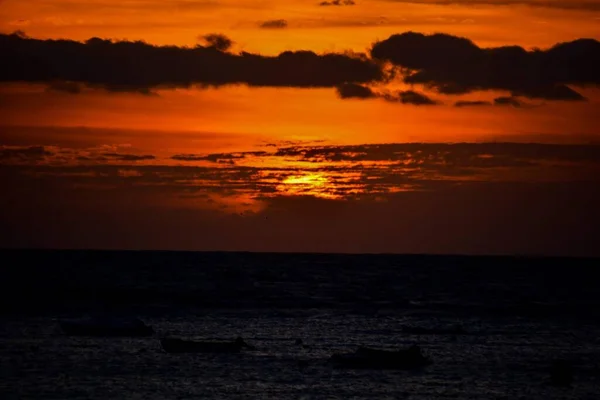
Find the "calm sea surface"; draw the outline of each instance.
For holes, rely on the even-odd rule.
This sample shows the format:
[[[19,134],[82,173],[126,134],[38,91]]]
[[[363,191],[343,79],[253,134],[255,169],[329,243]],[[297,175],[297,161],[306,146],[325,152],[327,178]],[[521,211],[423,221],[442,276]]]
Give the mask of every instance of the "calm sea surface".
[[[182,399],[193,398],[352,399],[600,399],[600,259],[423,256],[144,252],[50,251],[1,251],[0,308],[0,399]],[[338,370],[325,363],[332,352],[353,351],[357,346],[402,347],[418,343],[435,362],[421,371]],[[138,317],[156,329],[155,338],[80,338],[63,336],[57,320],[99,315]],[[157,338],[168,335],[187,338],[232,339],[240,335],[259,349],[234,355],[166,354],[161,349]],[[571,388],[558,388],[547,385],[549,365],[559,358],[573,363],[576,377]],[[459,324],[467,331],[467,335],[403,333],[403,327],[445,328]],[[305,347],[294,345],[296,337],[303,339]]]

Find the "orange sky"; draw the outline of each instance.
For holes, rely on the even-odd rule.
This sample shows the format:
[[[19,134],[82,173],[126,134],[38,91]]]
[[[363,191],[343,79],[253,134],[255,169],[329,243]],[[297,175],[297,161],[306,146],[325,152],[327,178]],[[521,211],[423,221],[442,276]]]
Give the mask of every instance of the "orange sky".
[[[468,37],[480,46],[520,45],[526,47],[547,47],[559,42],[583,37],[600,38],[600,8],[590,9],[590,0],[578,8],[576,2],[546,1],[552,7],[537,7],[523,4],[540,4],[535,1],[524,1],[508,6],[489,5],[486,1],[451,5],[435,5],[428,1],[363,0],[352,6],[318,7],[318,2],[303,0],[249,2],[228,0],[121,1],[97,0],[83,2],[71,0],[4,1],[0,5],[0,31],[9,32],[20,29],[35,38],[67,38],[85,40],[91,37],[141,39],[154,44],[194,45],[199,35],[211,32],[225,33],[236,42],[234,49],[269,54],[291,49],[310,49],[316,51],[366,50],[373,41],[402,31],[441,32]],[[596,134],[595,113],[599,96],[593,88],[585,92],[591,100],[586,104],[554,104],[527,110],[506,109],[458,110],[443,106],[433,111],[416,107],[386,104],[381,101],[338,101],[333,90],[253,89],[234,87],[216,90],[160,92],[160,97],[147,98],[137,95],[91,93],[76,97],[39,92],[40,88],[23,89],[22,94],[14,87],[0,87],[6,105],[0,112],[5,125],[87,126],[113,128],[216,132],[304,139],[318,138],[344,142],[363,142],[363,133],[368,128],[370,141],[401,141],[470,140],[485,139],[485,135],[526,134],[563,134],[588,136]],[[265,29],[258,27],[261,22],[283,18],[289,25],[284,29]],[[492,98],[502,93],[482,93],[466,96],[470,99]],[[32,122],[29,114],[33,110],[37,118]],[[452,106],[454,98],[444,104]]]
[[[357,0],[354,6],[320,7],[318,0],[255,1],[229,0],[141,0],[137,1],[91,0],[84,2],[76,0],[35,0],[26,2],[18,0],[4,0],[0,6],[0,30],[9,32],[20,28],[33,37],[86,39],[93,36],[135,40],[139,39],[158,44],[193,45],[199,35],[211,32],[225,33],[237,42],[237,48],[252,52],[273,53],[291,49],[311,49],[316,51],[353,49],[361,52],[376,39],[382,39],[394,33],[412,30],[427,33],[442,32],[465,36],[484,46],[510,44],[545,47],[558,42],[584,37],[598,37],[600,33],[599,7],[596,1],[562,0],[482,1],[460,0],[448,5],[435,5],[436,1]],[[287,29],[259,29],[261,22],[281,19],[287,22]],[[542,3],[551,7],[529,6]],[[493,3],[510,4],[505,6]]]
[[[402,192],[422,190],[422,180],[465,183],[594,181],[598,168],[589,158],[573,160],[572,149],[556,158],[549,153],[540,160],[506,150],[501,163],[480,171],[479,159],[489,155],[469,150],[468,167],[454,163],[451,171],[436,169],[453,162],[436,152],[434,171],[420,166],[429,163],[417,153],[385,159],[370,159],[359,165],[347,159],[313,159],[276,151],[294,146],[331,147],[336,157],[355,151],[343,146],[406,143],[504,142],[587,145],[600,142],[599,117],[600,91],[595,85],[572,86],[586,101],[566,101],[520,98],[517,104],[501,106],[455,107],[457,101],[486,101],[512,96],[509,91],[491,90],[451,96],[421,85],[405,85],[397,79],[390,84],[367,84],[374,91],[415,90],[438,103],[428,107],[377,98],[341,99],[335,88],[253,87],[231,84],[215,88],[159,88],[145,94],[86,88],[74,94],[50,89],[46,82],[0,82],[0,166],[7,182],[19,182],[19,176],[68,179],[15,189],[3,212],[18,214],[15,204],[47,193],[53,206],[107,211],[112,200],[126,208],[133,203],[162,207],[170,213],[180,208],[234,214],[275,212],[283,207],[293,220],[297,204],[279,202],[283,199],[307,196],[322,201],[359,200],[368,195],[371,201],[395,201]],[[481,47],[515,46],[548,48],[558,43],[583,38],[600,39],[600,1],[525,0],[511,1],[356,0],[354,5],[320,6],[318,0],[258,1],[224,0],[88,0],[0,0],[0,33],[23,31],[29,38],[86,40],[92,37],[145,41],[157,45],[195,46],[206,33],[223,33],[235,41],[231,51],[274,55],[287,50],[311,50],[317,52],[368,52],[372,43],[409,30],[430,34],[437,32],[466,37]],[[63,183],[70,188],[110,188],[99,195],[60,192]],[[204,157],[219,153],[227,156],[192,161],[177,159],[177,155]],[[31,233],[21,233],[23,243],[45,243],[42,238],[27,242]],[[139,189],[178,186],[177,192]],[[304,209],[320,213],[321,205],[309,204]],[[369,184],[370,180],[378,181],[386,168],[385,184]],[[198,172],[191,167],[211,169],[210,177]],[[397,163],[411,164],[409,172],[397,168]],[[223,249],[247,249],[238,244]],[[520,168],[534,162],[536,168]],[[145,182],[149,176],[162,180]],[[397,177],[411,175],[406,181]],[[268,152],[258,155],[244,152]],[[363,221],[367,212],[356,219]]]
[[[441,32],[468,37],[480,46],[516,44],[526,47],[547,47],[556,43],[583,37],[600,38],[600,7],[589,9],[593,2],[562,1],[546,1],[551,7],[529,6],[543,2],[523,1],[509,6],[491,5],[484,1],[449,5],[435,5],[428,1],[363,0],[352,6],[318,6],[318,2],[303,0],[246,2],[231,0],[149,0],[127,1],[95,0],[83,2],[71,0],[43,0],[32,1],[4,0],[0,6],[0,31],[9,32],[20,29],[35,38],[66,38],[85,40],[91,37],[139,39],[156,44],[193,45],[201,34],[216,32],[227,34],[236,42],[235,49],[270,54],[291,49],[310,49],[316,51],[366,50],[373,41],[402,31]],[[565,105],[560,108],[574,117],[567,122],[556,119],[554,107],[532,111],[512,110],[494,111],[452,110],[442,107],[433,113],[408,106],[391,106],[382,102],[340,103],[330,89],[320,91],[228,88],[220,90],[164,92],[160,98],[144,99],[139,96],[112,96],[105,102],[100,93],[74,98],[44,94],[33,99],[24,95],[18,100],[11,97],[9,107],[21,107],[19,100],[36,110],[36,124],[90,126],[117,128],[226,132],[309,137],[314,135],[335,140],[361,141],[360,134],[367,125],[374,135],[374,140],[467,140],[482,134],[531,133],[561,133],[576,120],[576,133],[593,135],[595,128],[589,119],[597,103],[597,94],[592,90],[593,102],[575,107]],[[12,124],[30,124],[30,118],[13,109],[5,109],[2,120]],[[282,18],[289,25],[284,29],[260,29],[259,23]],[[506,112],[517,120],[518,132],[505,124]],[[159,115],[149,112],[158,108],[164,111]],[[403,117],[397,119],[394,112],[401,112]],[[310,104],[310,113],[303,112]]]
[[[591,101],[584,103],[530,101],[537,106],[529,108],[496,107],[478,108],[453,108],[455,98],[435,108],[395,104],[379,100],[340,100],[332,89],[252,88],[241,86],[200,90],[163,90],[156,96],[121,94],[110,94],[100,91],[93,91],[75,96],[69,94],[49,92],[42,86],[5,85],[1,89],[5,104],[0,110],[0,118],[6,125],[29,126],[90,127],[135,130],[157,130],[165,132],[160,141],[153,144],[137,141],[136,145],[151,151],[167,147],[179,150],[180,135],[172,139],[169,132],[188,132],[188,137],[210,133],[237,135],[234,142],[227,138],[210,151],[240,151],[269,141],[292,140],[325,140],[334,144],[421,141],[426,142],[504,140],[531,141],[531,137],[544,142],[588,142],[598,135],[597,125],[598,93],[594,88],[583,91]],[[489,93],[469,94],[467,98],[485,99],[495,96]]]

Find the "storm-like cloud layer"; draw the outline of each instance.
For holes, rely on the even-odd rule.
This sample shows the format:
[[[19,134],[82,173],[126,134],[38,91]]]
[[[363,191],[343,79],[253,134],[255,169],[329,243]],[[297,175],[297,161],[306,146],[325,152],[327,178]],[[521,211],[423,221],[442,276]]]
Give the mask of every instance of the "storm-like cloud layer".
[[[114,91],[131,91],[151,95],[156,87],[188,87],[192,85],[219,85],[239,83],[258,86],[336,87],[341,98],[381,98],[415,105],[439,104],[427,95],[412,89],[395,93],[375,93],[364,84],[384,83],[399,75],[407,84],[420,84],[447,95],[459,95],[480,90],[508,91],[515,107],[519,97],[550,100],[581,101],[586,98],[568,85],[600,85],[600,42],[593,39],[581,39],[556,45],[548,49],[528,51],[518,46],[480,48],[468,39],[444,34],[425,35],[420,33],[406,32],[372,44],[371,59],[364,55],[328,53],[320,55],[310,51],[286,51],[273,58],[245,52],[237,54],[228,51],[233,42],[223,35],[213,34],[202,36],[207,45],[194,47],[156,46],[141,42],[118,42],[93,38],[83,43],[66,40],[39,40],[27,38],[22,34],[0,35],[0,50],[3,60],[0,66],[0,81],[46,82],[50,89],[75,94],[80,93],[83,85]],[[282,19],[262,23],[267,28],[284,27]],[[385,63],[395,64],[396,70],[392,73]],[[507,104],[502,99],[495,104]],[[462,102],[459,106],[472,105]]]
[[[553,100],[584,100],[583,96],[565,84],[600,84],[600,42],[593,39],[581,39],[566,43],[560,43],[549,49],[528,51],[518,46],[510,46],[495,48],[480,48],[468,39],[444,34],[425,35],[420,33],[408,32],[402,34],[394,35],[373,45],[371,55],[376,59],[388,61],[404,69],[405,75],[404,79],[406,83],[428,85],[445,94],[460,94],[478,90],[504,90],[512,92],[514,96],[521,96]]]
[[[69,40],[39,40],[27,38],[20,34],[0,35],[0,53],[3,61],[0,65],[0,81],[52,82],[57,81],[73,82],[108,88],[112,90],[144,90],[157,87],[187,87],[194,84],[207,85],[216,85],[242,83],[259,86],[330,87],[346,82],[364,82],[382,79],[383,74],[378,65],[363,57],[338,54],[316,54],[310,51],[284,52],[275,57],[270,57],[247,53],[233,54],[224,51],[232,44],[227,38],[219,35],[210,35],[203,37],[210,45],[191,48],[168,46],[155,46],[141,42],[116,42],[95,38],[82,43]],[[75,92],[77,87],[54,84],[54,88]]]

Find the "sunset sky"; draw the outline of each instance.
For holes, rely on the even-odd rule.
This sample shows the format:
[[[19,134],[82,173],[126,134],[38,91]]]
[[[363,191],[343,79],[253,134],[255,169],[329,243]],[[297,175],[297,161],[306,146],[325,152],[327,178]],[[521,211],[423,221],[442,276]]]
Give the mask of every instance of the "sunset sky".
[[[600,256],[600,0],[263,0],[0,0],[0,247],[266,251],[434,253]]]

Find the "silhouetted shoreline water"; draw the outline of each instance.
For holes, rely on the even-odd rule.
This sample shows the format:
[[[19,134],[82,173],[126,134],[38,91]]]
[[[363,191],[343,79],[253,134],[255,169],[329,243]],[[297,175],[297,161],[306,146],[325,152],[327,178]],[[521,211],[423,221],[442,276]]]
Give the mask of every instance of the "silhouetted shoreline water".
[[[241,398],[383,398],[438,399],[450,397],[476,399],[505,398],[594,398],[600,387],[600,304],[598,259],[516,257],[233,253],[2,250],[3,267],[0,340],[2,367],[0,394],[4,398]],[[434,362],[419,372],[336,370],[324,363],[332,353],[352,351],[361,345],[389,348],[406,347],[417,343]],[[58,320],[96,315],[139,317],[156,331],[154,338],[109,338],[66,337],[59,327]],[[162,352],[158,338],[166,336],[202,339],[233,339],[239,335],[256,346],[258,350],[249,354],[212,356],[193,354],[172,355]],[[574,381],[571,389],[548,385],[549,367],[558,359],[566,359],[574,365]],[[304,345],[294,344],[301,337]]]

